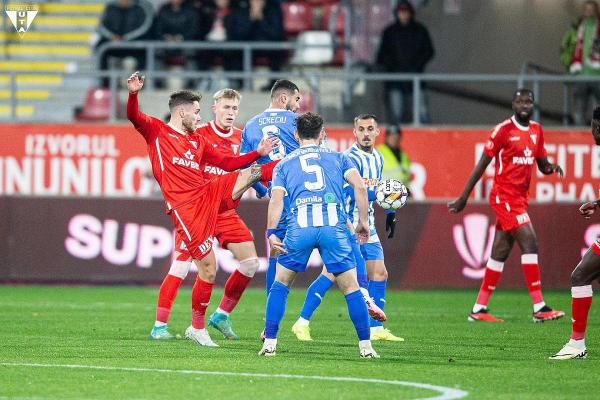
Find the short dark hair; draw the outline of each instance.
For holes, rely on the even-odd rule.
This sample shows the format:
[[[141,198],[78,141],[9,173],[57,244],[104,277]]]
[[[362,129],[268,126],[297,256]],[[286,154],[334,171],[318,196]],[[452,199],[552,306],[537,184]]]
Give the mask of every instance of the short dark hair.
[[[361,114],[360,114],[354,118],[354,124],[355,124],[360,120],[365,120],[372,119],[377,123],[379,122],[377,117],[373,114],[365,113]]]
[[[525,88],[520,88],[516,90],[513,95],[513,101],[516,100],[517,96],[522,95],[530,95],[533,100],[535,100],[533,91],[529,89]]]
[[[299,91],[298,86],[292,82],[284,79],[276,80],[271,89],[271,99],[275,99],[284,91],[290,93],[288,94],[293,94],[294,91]]]
[[[170,96],[168,105],[170,110],[180,105],[187,104],[191,104],[196,101],[200,102],[201,98],[202,98],[201,94],[195,92],[190,90],[182,90],[172,93]]]
[[[298,117],[296,121],[298,136],[302,139],[315,139],[319,137],[319,135],[323,128],[324,120],[319,114],[311,112],[306,112]]]

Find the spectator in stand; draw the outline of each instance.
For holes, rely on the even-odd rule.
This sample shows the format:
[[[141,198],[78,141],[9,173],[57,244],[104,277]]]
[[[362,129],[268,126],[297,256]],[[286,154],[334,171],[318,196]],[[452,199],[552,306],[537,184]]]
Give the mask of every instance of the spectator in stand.
[[[151,39],[154,12],[151,4],[144,0],[116,0],[108,3],[101,18],[98,28],[98,32],[101,38],[97,45],[98,46],[108,42],[125,42]],[[141,49],[113,49],[105,51],[101,56],[100,61],[100,70],[108,70],[108,59],[111,57],[119,58],[132,57],[136,60],[137,68],[141,70],[145,68],[146,62],[145,50]],[[101,81],[103,87],[109,87],[109,79],[104,77]]]
[[[196,39],[199,28],[199,17],[197,12],[189,3],[185,3],[184,0],[169,0],[160,7],[157,14],[155,22],[155,29],[157,40],[163,40],[169,43],[179,43]],[[164,64],[172,66],[185,66],[189,67],[188,57],[191,52],[180,50],[166,50],[162,56]]]
[[[283,21],[283,15],[280,2],[277,0],[237,0],[233,5],[230,17],[230,28],[228,32],[228,39],[232,41],[269,41],[276,42],[285,40]],[[252,52],[254,57],[266,57],[271,71],[278,72],[282,69],[285,59],[285,51],[277,50],[269,51],[265,50]],[[240,71],[243,69],[243,58],[241,52],[236,51],[232,60],[231,70]],[[262,90],[270,90],[275,80],[274,80],[263,87]]]
[[[598,3],[595,1],[586,1],[583,5],[583,12],[577,27],[576,34],[576,41],[569,69],[572,74],[594,77],[600,76],[600,24]],[[590,98],[593,97],[596,104],[600,103],[600,85],[596,82],[578,82],[573,85],[574,89],[573,93],[574,99],[574,123],[581,126],[587,124],[585,115],[586,115]]]
[[[384,163],[383,161],[382,179],[397,179],[403,182],[407,188],[410,188],[410,161],[408,156],[401,146],[402,134],[402,130],[400,126],[390,126],[385,133],[385,142],[377,146],[377,149],[383,157]]]
[[[414,20],[414,9],[411,3],[405,0],[400,0],[395,9],[396,21],[383,31],[377,56],[377,65],[386,72],[401,73],[423,73],[426,64],[433,58],[434,50],[427,27]],[[391,81],[385,83],[388,111],[388,117],[393,125],[400,125],[401,122],[405,122],[408,115],[405,111],[412,102],[406,101],[413,93],[413,83],[409,81]],[[429,118],[425,91],[422,91],[419,117],[421,122],[429,122]]]

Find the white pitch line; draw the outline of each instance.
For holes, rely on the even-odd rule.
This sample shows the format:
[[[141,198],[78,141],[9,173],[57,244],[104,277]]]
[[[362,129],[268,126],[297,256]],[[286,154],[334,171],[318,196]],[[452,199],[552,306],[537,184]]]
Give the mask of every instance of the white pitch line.
[[[326,381],[338,381],[382,384],[412,387],[440,392],[439,396],[423,398],[419,400],[446,400],[465,398],[469,393],[462,390],[441,386],[415,382],[391,380],[336,376],[297,375],[289,374],[246,373],[242,372],[216,371],[186,370],[157,369],[147,368],[103,366],[84,365],[52,364],[24,363],[9,363],[1,362],[0,366],[18,366],[35,367],[102,370],[115,371],[144,372],[167,373],[198,375],[232,376],[241,377],[269,378],[284,379],[304,379]]]

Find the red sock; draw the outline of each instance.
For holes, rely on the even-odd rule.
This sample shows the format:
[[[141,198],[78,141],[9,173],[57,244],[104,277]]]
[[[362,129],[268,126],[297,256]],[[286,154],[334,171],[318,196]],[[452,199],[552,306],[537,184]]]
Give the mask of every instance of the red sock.
[[[578,340],[584,339],[588,315],[592,301],[592,288],[592,285],[571,287],[572,297],[572,328],[571,339]]]
[[[476,304],[484,306],[487,306],[489,299],[501,277],[504,263],[489,258],[482,283],[477,297]]]
[[[235,270],[230,276],[226,282],[224,289],[224,294],[219,306],[220,309],[229,313],[232,312],[238,303],[242,295],[252,278],[244,275],[237,270]]]
[[[275,160],[277,161],[272,161],[268,163],[261,165],[261,180],[267,181],[271,181],[272,179],[273,174],[273,170],[275,167],[279,162],[279,160]]]
[[[205,328],[205,315],[207,307],[208,307],[214,283],[205,281],[198,276],[192,290],[192,326],[196,329],[201,329]]]
[[[522,268],[531,299],[534,305],[536,304],[544,302],[541,290],[540,271],[538,264],[538,254],[523,254],[521,258],[522,260]]]
[[[156,314],[156,320],[167,324],[171,310],[172,305],[177,295],[179,287],[183,279],[180,278],[173,275],[168,274],[162,282],[159,292]]]

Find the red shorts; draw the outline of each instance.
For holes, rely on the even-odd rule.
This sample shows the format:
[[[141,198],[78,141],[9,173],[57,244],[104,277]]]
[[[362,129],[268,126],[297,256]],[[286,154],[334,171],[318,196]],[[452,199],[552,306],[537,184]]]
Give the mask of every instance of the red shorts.
[[[171,217],[176,233],[176,251],[183,240],[188,251],[194,259],[201,259],[210,253],[219,210],[228,210],[237,207],[239,200],[234,201],[230,198],[239,173],[229,173],[210,180],[205,187],[203,195],[184,205],[172,210]]]
[[[497,217],[496,225],[496,229],[502,231],[513,231],[524,225],[531,223],[527,210],[527,201],[502,201],[499,197],[495,197],[491,203],[492,208]]]

